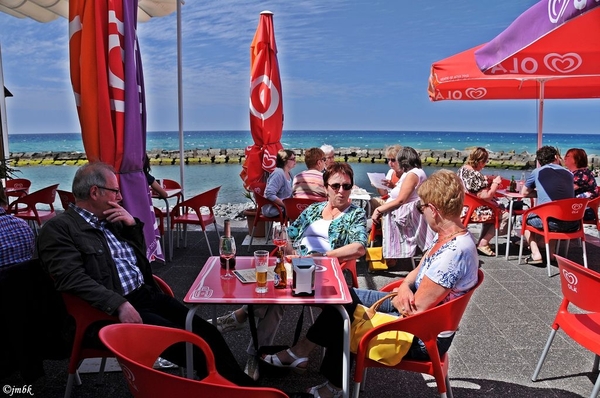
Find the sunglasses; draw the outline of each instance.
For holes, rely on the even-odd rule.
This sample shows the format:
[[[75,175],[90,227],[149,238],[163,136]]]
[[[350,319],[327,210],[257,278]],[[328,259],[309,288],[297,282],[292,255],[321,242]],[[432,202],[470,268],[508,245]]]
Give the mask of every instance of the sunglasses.
[[[423,214],[424,210],[423,209],[431,205],[427,203],[423,203],[419,202],[416,205],[416,207],[417,211],[421,214]]]
[[[342,188],[346,191],[351,191],[353,186],[353,185],[349,183],[343,184],[336,183],[332,184],[327,185],[332,188],[334,191],[338,191],[341,187]]]
[[[397,162],[397,159],[393,158],[388,158],[387,161],[390,162]]]

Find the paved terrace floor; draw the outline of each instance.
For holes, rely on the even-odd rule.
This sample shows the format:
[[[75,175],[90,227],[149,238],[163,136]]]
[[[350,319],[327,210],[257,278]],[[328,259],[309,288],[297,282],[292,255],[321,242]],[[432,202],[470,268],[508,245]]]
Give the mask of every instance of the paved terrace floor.
[[[530,378],[549,333],[551,324],[561,300],[558,276],[548,277],[545,268],[517,264],[517,247],[512,247],[510,261],[505,261],[504,257],[481,257],[480,262],[486,278],[479,290],[475,293],[463,318],[460,329],[450,350],[450,377],[455,397],[572,397],[589,396],[597,375],[591,373],[593,355],[559,332],[537,382],[531,382]],[[419,374],[385,369],[369,369],[366,388],[360,397],[369,398],[396,397],[436,397],[437,393],[433,379]],[[177,298],[182,299],[208,257],[204,236],[198,232],[188,234],[188,248],[175,248],[173,262],[154,265],[155,273],[165,279],[173,289]],[[96,385],[96,374],[82,374],[83,385],[74,387],[72,397],[131,397],[121,372],[105,373],[103,384]],[[46,375],[33,384],[31,391],[37,397],[62,397],[67,379],[67,360],[44,362]],[[320,351],[315,351],[310,359],[309,370],[303,375],[291,374],[285,378],[262,379],[261,383],[288,391],[302,391],[323,381],[318,372]],[[359,286],[377,289],[410,270],[410,263],[401,264],[388,272],[369,275],[365,262],[358,262]],[[251,335],[248,328],[224,336],[243,367],[247,358],[245,351]],[[299,308],[290,307],[276,338],[276,344],[290,344]],[[600,244],[594,231],[589,231],[588,260],[591,268],[600,271]],[[0,380],[2,386],[23,387],[23,381],[16,375]],[[582,250],[574,242],[569,251],[569,258],[582,263]],[[242,242],[246,230],[240,226],[233,230],[237,242]],[[207,319],[212,312],[208,308],[202,308],[197,312]],[[237,307],[223,306],[216,311],[222,314]],[[216,247],[214,232],[208,232],[214,251]],[[241,246],[240,254],[245,256],[247,246]],[[505,246],[501,243],[500,248],[503,254]],[[273,246],[261,246],[269,250]]]

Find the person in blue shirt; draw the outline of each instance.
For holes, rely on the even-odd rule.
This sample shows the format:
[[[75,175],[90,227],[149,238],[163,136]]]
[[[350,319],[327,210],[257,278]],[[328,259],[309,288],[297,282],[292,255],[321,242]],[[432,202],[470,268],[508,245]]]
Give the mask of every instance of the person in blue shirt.
[[[574,191],[573,174],[562,166],[562,159],[559,152],[555,147],[549,146],[543,146],[537,150],[536,157],[540,167],[534,169],[526,181],[521,192],[526,197],[537,197],[536,205],[540,205],[551,201],[574,198],[575,196]],[[540,265],[545,263],[538,245],[544,246],[543,237],[537,234],[533,234],[525,230],[525,237],[531,250],[531,254],[526,260],[527,263],[533,265]],[[559,220],[549,221],[549,226],[552,231],[570,232],[575,231],[579,228],[579,221],[567,222]],[[532,212],[525,222],[529,225],[533,226],[538,229],[542,230],[543,226],[540,218]],[[555,241],[550,241],[550,251],[551,261],[554,261],[554,253]]]
[[[6,212],[8,205],[8,201],[4,189],[0,183],[0,267],[23,262],[32,258],[35,241],[34,234],[27,222]]]

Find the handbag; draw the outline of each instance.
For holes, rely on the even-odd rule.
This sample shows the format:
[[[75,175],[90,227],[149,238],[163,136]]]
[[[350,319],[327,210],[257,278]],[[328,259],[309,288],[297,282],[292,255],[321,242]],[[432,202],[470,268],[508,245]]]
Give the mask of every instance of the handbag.
[[[368,358],[383,364],[390,366],[394,366],[398,364],[406,354],[411,347],[414,335],[401,331],[386,331],[374,337],[369,341],[367,350]],[[378,300],[370,308],[358,303],[354,312],[354,316],[350,332],[350,351],[356,354],[360,340],[370,330],[377,326],[385,324],[400,318],[388,313],[376,312],[380,305],[386,300],[395,297],[397,293],[393,292]]]
[[[383,270],[387,270],[388,268],[385,260],[383,256],[383,247],[372,247],[375,240],[376,231],[376,227],[374,224],[371,229],[368,241],[371,247],[367,247],[365,257],[366,262],[368,263],[369,271],[371,272]]]

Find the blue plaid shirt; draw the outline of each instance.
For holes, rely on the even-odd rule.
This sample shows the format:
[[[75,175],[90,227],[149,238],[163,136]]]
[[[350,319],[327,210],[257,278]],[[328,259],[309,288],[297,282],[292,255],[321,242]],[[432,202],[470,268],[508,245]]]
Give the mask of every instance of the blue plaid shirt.
[[[80,215],[93,227],[103,232],[106,239],[117,269],[123,290],[123,295],[127,295],[141,286],[144,280],[141,272],[137,265],[137,259],[133,249],[128,243],[120,241],[107,227],[108,222],[104,220],[100,220],[95,215],[88,211],[71,204],[70,206]]]
[[[3,266],[23,262],[31,259],[33,252],[35,240],[33,231],[25,221],[12,215],[6,213],[4,208],[0,206],[0,266]]]

